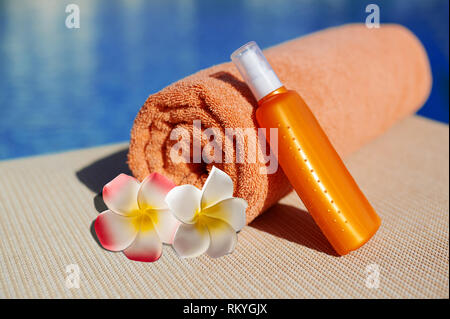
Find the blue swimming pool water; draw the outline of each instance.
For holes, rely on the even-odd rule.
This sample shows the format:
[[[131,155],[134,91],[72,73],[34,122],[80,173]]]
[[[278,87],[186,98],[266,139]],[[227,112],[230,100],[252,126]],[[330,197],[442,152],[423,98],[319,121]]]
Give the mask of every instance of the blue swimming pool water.
[[[447,123],[449,118],[449,25],[448,0],[421,1],[417,0],[358,1],[344,0],[301,1],[295,0],[282,1],[264,0],[238,1],[188,1],[184,0],[120,1],[0,0],[0,159],[59,151],[127,140],[134,117],[148,95],[179,79],[200,69],[228,60],[230,52],[249,40],[254,40],[265,47],[324,28],[345,23],[366,21],[365,5],[376,2],[381,8],[381,22],[396,22],[409,27],[424,43],[431,61],[434,79],[433,91],[428,101],[419,114]],[[65,25],[65,6],[70,3],[78,4],[81,12],[81,29],[67,29]]]

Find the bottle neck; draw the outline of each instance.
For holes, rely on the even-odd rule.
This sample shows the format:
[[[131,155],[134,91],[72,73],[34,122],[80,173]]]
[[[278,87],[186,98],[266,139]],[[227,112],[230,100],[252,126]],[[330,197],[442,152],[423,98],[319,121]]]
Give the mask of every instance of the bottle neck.
[[[258,101],[258,105],[260,105],[262,104],[269,99],[274,96],[279,94],[284,93],[288,91],[284,86],[282,86],[277,89],[271,92],[263,97],[259,100]]]

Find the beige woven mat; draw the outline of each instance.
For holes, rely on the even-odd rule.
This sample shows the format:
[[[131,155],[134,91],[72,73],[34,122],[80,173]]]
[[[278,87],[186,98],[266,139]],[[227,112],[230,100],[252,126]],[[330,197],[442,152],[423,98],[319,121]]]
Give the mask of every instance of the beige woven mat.
[[[100,248],[92,235],[92,222],[103,208],[100,198],[95,196],[104,184],[120,172],[128,172],[125,162],[126,144],[94,148],[53,155],[0,162],[0,297],[5,298],[74,298],[120,297],[167,298],[238,298],[371,297],[414,297],[449,298],[449,133],[448,126],[418,117],[411,117],[395,126],[384,135],[351,156],[346,161],[350,170],[382,219],[382,226],[374,238],[359,250],[343,257],[335,257],[329,245],[302,206],[297,196],[291,194],[240,233],[237,249],[232,255],[214,260],[204,256],[194,259],[178,259],[170,246],[164,247],[163,256],[157,263],[149,264],[129,261],[122,253],[111,253]],[[71,264],[79,265],[80,272],[80,288],[66,288],[66,267]],[[379,270],[379,287],[372,279],[376,278],[376,266]]]

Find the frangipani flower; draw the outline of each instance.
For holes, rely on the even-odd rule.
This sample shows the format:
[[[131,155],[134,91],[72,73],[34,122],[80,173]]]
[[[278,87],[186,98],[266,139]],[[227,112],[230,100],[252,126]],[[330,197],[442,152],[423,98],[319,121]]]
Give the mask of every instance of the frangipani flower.
[[[182,222],[175,234],[173,246],[178,255],[182,257],[195,257],[205,252],[212,258],[220,257],[233,251],[237,241],[237,236],[236,232],[242,229],[245,225],[246,218],[245,211],[247,207],[247,202],[240,198],[232,197],[233,193],[233,183],[230,176],[215,167],[214,166],[201,190],[191,185],[184,185],[173,188],[166,196],[166,203],[176,218]]]
[[[109,209],[101,213],[95,221],[95,231],[102,246],[106,249],[112,251],[122,251],[129,259],[137,261],[152,262],[158,260],[162,253],[162,243],[172,244],[176,229],[180,223],[174,218],[164,200],[166,195],[175,185],[167,178],[157,173],[152,173],[141,184],[137,179],[122,173],[103,187],[103,200]]]

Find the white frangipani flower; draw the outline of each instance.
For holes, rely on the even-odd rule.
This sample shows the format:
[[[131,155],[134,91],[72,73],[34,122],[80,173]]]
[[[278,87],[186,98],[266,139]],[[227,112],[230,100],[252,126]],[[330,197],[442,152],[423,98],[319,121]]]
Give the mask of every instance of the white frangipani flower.
[[[178,186],[169,191],[165,199],[167,205],[177,219],[182,222],[175,234],[172,246],[180,257],[197,257],[205,252],[211,257],[216,258],[230,253],[234,250],[237,240],[237,232],[245,226],[246,218],[245,212],[248,205],[244,199],[233,197],[233,183],[230,177],[224,172],[214,166],[201,190],[191,185]]]

